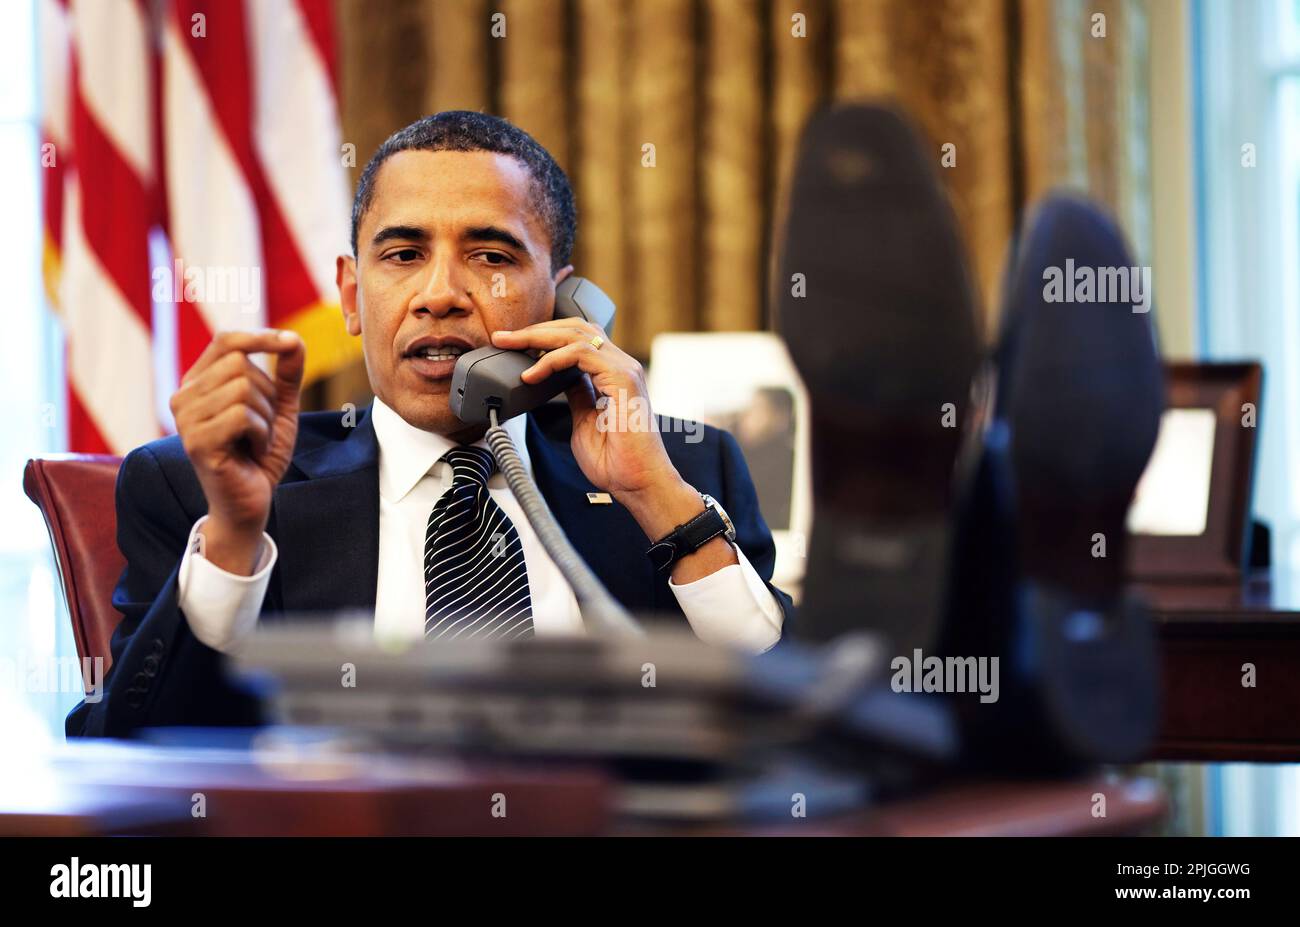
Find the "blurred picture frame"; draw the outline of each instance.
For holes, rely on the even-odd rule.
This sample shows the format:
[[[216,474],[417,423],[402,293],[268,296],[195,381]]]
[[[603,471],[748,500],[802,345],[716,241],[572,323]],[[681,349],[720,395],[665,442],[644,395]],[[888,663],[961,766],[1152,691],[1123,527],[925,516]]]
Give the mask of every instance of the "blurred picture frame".
[[[1227,583],[1240,581],[1248,558],[1254,476],[1260,421],[1263,369],[1257,362],[1166,363],[1167,403],[1154,453],[1139,484],[1129,512],[1130,545],[1128,568],[1130,578],[1142,582],[1175,583]]]
[[[724,428],[735,437],[744,455],[777,550],[772,582],[799,601],[806,560],[806,539],[811,526],[810,412],[808,396],[781,338],[770,332],[739,332],[731,333],[666,333],[652,340],[647,381],[654,412],[689,419]]]

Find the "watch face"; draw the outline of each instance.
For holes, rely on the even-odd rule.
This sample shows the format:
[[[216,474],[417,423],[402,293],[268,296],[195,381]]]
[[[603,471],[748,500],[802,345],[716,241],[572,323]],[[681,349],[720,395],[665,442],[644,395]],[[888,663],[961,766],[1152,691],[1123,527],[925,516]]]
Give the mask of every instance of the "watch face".
[[[720,516],[725,526],[725,535],[729,541],[734,541],[736,536],[734,525],[724,509],[713,497],[702,492],[701,494],[705,501],[706,505],[712,507]]]

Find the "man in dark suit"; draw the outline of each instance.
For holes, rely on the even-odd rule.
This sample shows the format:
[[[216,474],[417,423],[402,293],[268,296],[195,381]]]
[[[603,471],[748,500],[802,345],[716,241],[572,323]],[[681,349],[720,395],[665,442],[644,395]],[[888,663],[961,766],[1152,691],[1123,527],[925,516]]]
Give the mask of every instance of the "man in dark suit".
[[[141,726],[258,723],[258,705],[223,676],[223,655],[242,644],[260,620],[353,607],[374,610],[376,635],[400,638],[514,637],[584,632],[576,600],[503,482],[479,426],[466,426],[449,409],[449,383],[457,355],[487,345],[535,352],[528,383],[574,365],[586,373],[563,399],[503,423],[567,536],[612,594],[629,610],[679,616],[705,641],[759,652],[777,642],[792,602],[770,583],[776,553],[742,455],[730,434],[700,425],[639,414],[650,407],[641,366],[590,322],[553,318],[555,287],[568,276],[576,221],[569,181],[541,145],[501,119],[451,111],[423,119],[390,137],[363,171],[353,208],[353,254],[338,258],[337,274],[345,325],[361,341],[375,402],[364,410],[298,414],[305,346],[293,332],[224,332],[217,336],[171,397],[178,435],[136,449],[124,461],[117,487],[118,543],[128,563],[113,598],[124,617],[112,640],[113,664],[102,700],[79,705],[68,717],[67,734],[121,736]],[[272,375],[251,362],[257,352],[277,358]]]

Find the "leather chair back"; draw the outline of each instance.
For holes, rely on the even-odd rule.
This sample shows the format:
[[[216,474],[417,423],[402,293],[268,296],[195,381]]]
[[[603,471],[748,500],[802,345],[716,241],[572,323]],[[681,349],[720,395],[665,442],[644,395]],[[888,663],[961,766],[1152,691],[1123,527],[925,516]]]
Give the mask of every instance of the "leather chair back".
[[[112,455],[52,455],[27,461],[22,482],[27,496],[40,508],[48,529],[80,658],[102,657],[105,674],[111,664],[110,639],[122,616],[112,605],[112,593],[126,565],[116,540],[115,484],[122,459]]]

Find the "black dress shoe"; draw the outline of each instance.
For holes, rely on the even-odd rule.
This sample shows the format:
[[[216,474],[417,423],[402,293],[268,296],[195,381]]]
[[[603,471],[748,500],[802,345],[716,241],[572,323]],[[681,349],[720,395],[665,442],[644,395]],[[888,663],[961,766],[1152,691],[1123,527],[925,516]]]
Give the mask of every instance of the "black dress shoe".
[[[802,136],[783,233],[777,325],[811,397],[814,513],[803,602],[792,628],[794,636],[823,641],[854,629],[883,631],[894,654],[933,647],[946,611],[954,464],[965,432],[972,378],[981,357],[977,315],[957,225],[934,168],[935,154],[896,111],[878,106],[840,105],[814,115]]]
[[[1131,285],[1143,281],[1115,223],[1087,201],[1065,194],[1045,198],[1031,215],[1012,258],[1004,285],[1003,332],[999,347],[996,399],[982,454],[965,491],[960,518],[953,615],[943,649],[950,652],[1000,656],[1002,696],[994,706],[965,705],[972,753],[997,765],[1025,768],[1062,767],[1097,761],[1126,762],[1140,759],[1150,747],[1158,725],[1159,674],[1153,630],[1143,605],[1124,591],[1127,510],[1155,443],[1164,402],[1163,373],[1149,313]]]

